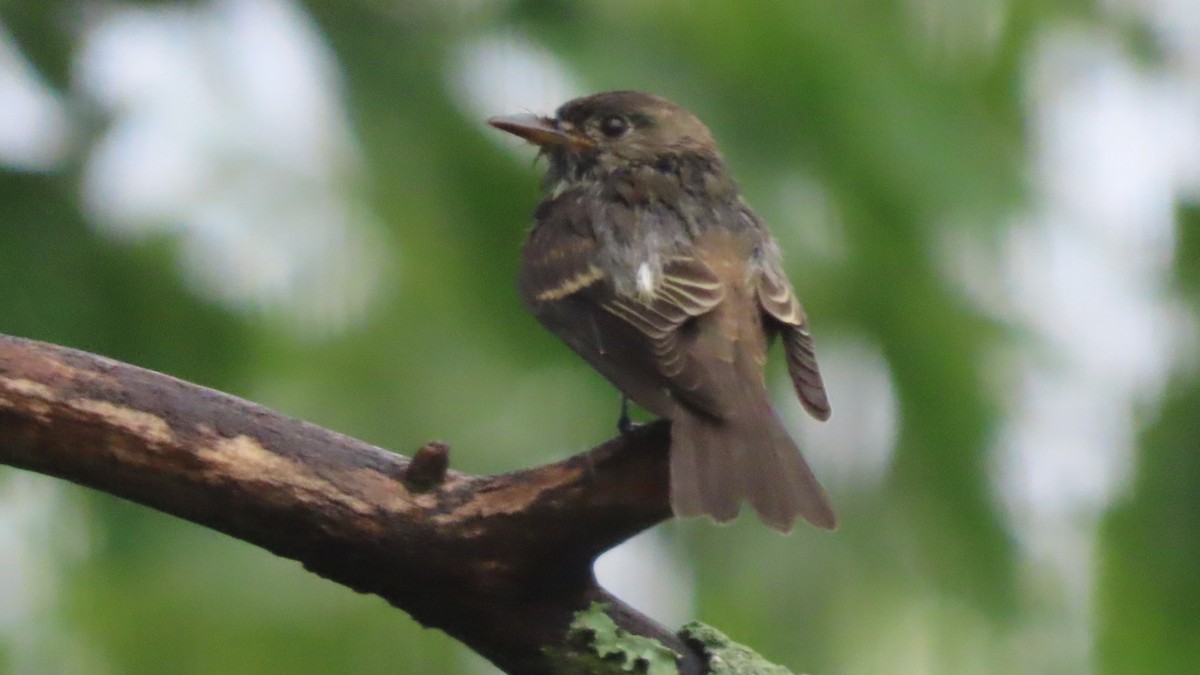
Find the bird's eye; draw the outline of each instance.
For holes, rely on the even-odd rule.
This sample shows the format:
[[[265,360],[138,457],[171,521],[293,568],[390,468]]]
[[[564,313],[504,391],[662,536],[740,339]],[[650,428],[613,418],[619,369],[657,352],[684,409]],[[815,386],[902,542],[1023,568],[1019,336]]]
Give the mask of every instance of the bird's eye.
[[[629,126],[628,122],[622,117],[615,115],[611,115],[602,119],[600,123],[600,129],[603,134],[610,138],[615,138],[621,136],[628,130]]]

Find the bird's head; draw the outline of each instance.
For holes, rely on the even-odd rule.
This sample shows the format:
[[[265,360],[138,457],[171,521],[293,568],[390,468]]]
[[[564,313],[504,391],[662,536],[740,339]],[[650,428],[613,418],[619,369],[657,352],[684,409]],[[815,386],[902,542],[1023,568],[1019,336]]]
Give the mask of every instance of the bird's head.
[[[562,105],[552,118],[528,114],[495,117],[487,120],[491,126],[518,136],[539,147],[542,154],[549,158],[551,176],[579,179],[588,173],[605,173],[633,166],[653,166],[690,157],[701,157],[711,161],[720,161],[709,129],[689,111],[661,97],[635,91],[616,91],[596,94],[572,100]]]

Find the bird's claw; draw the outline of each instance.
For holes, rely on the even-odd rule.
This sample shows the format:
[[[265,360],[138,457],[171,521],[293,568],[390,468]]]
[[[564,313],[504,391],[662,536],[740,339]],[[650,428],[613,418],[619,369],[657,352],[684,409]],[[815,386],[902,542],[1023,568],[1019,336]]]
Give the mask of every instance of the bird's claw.
[[[632,421],[629,415],[629,401],[627,397],[622,396],[621,403],[620,413],[617,424],[617,427],[620,434],[625,435],[631,433],[642,425]]]

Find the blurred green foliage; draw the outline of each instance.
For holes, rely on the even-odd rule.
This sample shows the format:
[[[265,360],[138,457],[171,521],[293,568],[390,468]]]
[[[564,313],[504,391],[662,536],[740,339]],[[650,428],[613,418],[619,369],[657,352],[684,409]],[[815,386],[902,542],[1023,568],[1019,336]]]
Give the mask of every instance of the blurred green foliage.
[[[1169,387],[1161,410],[1148,423],[1141,438],[1140,469],[1130,498],[1110,512],[1104,534],[1109,546],[1102,552],[1099,602],[1101,606],[1100,655],[1106,673],[1144,672],[1150,663],[1156,672],[1189,672],[1200,662],[1200,565],[1200,545],[1195,534],[1200,531],[1200,495],[1193,484],[1200,471],[1200,380],[1190,374],[1176,379]],[[1195,261],[1200,260],[1200,208],[1195,204],[1184,204],[1179,210],[1180,237],[1175,264],[1179,289],[1195,303],[1200,301],[1200,282]]]
[[[798,672],[876,672],[891,667],[885,656],[905,646],[875,642],[888,633],[928,641],[936,672],[1011,672],[1030,662],[1012,642],[1019,626],[1038,625],[1037,607],[1019,591],[1016,543],[995,501],[989,455],[1004,409],[985,366],[1012,334],[969,300],[938,254],[948,235],[965,228],[992,241],[1027,197],[1028,133],[1021,81],[1036,39],[1060,21],[1098,27],[1105,22],[1086,2],[1023,0],[991,2],[799,2],[768,0],[746,3],[550,2],[312,1],[304,5],[333,54],[365,169],[353,190],[383,227],[394,270],[360,322],[329,337],[304,336],[284,317],[216,302],[188,287],[174,238],[118,242],[88,221],[79,182],[88,148],[106,128],[72,76],[87,2],[3,2],[0,21],[27,58],[77,117],[82,136],[62,166],[43,174],[0,169],[0,331],[85,349],[220,388],[404,453],[435,437],[453,443],[455,467],[472,472],[504,471],[582,449],[611,435],[616,395],[522,312],[513,290],[517,252],[536,195],[537,167],[522,169],[456,101],[446,71],[464,43],[492,34],[527,36],[573,68],[590,91],[624,88],[651,90],[683,103],[711,125],[749,198],[784,241],[794,280],[813,318],[819,347],[854,337],[877,347],[887,361],[898,403],[899,434],[884,484],[834,492],[844,528],[830,537],[807,529],[782,539],[746,517],[727,529],[696,521],[663,526],[696,577],[696,616]],[[454,673],[480,667],[447,637],[420,627],[376,598],[358,596],[249,546],[102,495],[86,495],[91,555],[62,575],[62,619],[103,661],[92,672],[151,673]],[[1181,377],[1144,434],[1133,497],[1116,508],[1103,529],[1095,668],[1108,672],[1191,672],[1200,664],[1200,539],[1196,535],[1200,392],[1194,377]],[[795,251],[797,215],[778,196],[782,182],[799,177],[818,185],[836,221],[837,255]],[[1197,222],[1190,213],[1176,263],[1185,292],[1196,302]],[[0,660],[12,651],[0,636]]]

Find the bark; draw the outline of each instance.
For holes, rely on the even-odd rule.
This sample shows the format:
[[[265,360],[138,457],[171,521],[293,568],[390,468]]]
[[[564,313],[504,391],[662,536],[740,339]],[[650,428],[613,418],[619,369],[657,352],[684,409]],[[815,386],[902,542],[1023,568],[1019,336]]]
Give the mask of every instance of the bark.
[[[0,463],[63,478],[212,528],[302,563],[308,570],[360,592],[377,594],[427,626],[442,629],[510,673],[547,673],[555,668],[546,648],[563,649],[573,615],[598,600],[618,626],[633,634],[654,638],[681,655],[680,672],[702,672],[701,660],[677,636],[608,594],[596,582],[591,569],[598,554],[670,516],[667,494],[668,425],[657,422],[558,463],[496,476],[469,476],[447,469],[447,447],[431,442],[410,459],[210,389],[99,356],[18,338],[0,336]]]

